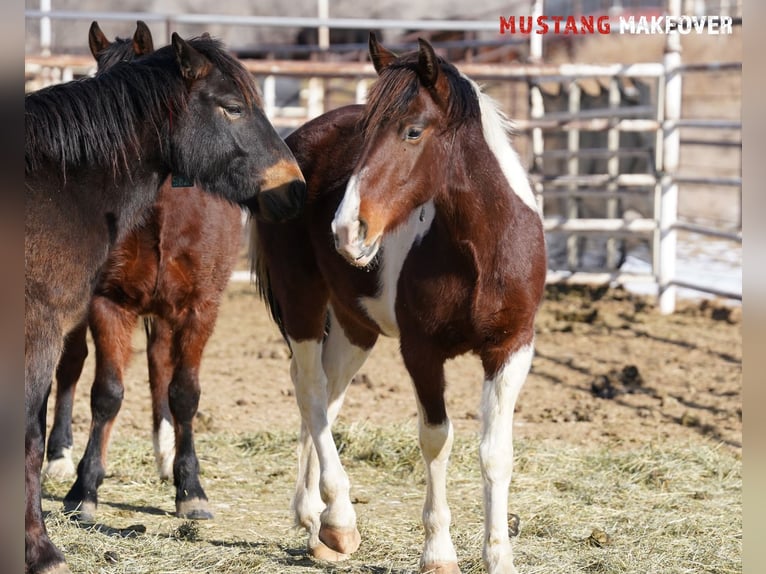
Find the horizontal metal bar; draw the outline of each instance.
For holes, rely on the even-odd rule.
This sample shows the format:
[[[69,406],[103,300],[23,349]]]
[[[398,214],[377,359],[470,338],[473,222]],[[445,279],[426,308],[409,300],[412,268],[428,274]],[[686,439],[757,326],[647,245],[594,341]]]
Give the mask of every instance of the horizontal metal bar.
[[[700,139],[685,138],[681,138],[680,145],[721,147],[735,147],[742,148],[742,141],[720,141]]]
[[[621,219],[570,219],[558,217],[544,218],[543,222],[545,231],[555,231],[585,233],[604,233],[602,232],[633,234],[650,233],[656,230],[657,226],[657,222],[653,219],[645,219],[641,218],[628,221]]]
[[[676,221],[671,227],[674,229],[697,233],[702,235],[731,240],[735,242],[742,243],[742,236],[741,231],[737,232],[728,232],[713,228],[687,222],[680,222]]]
[[[104,12],[53,10],[51,11],[25,10],[25,17],[36,19],[47,17],[52,19],[73,20],[121,20],[168,21],[178,24],[217,24],[245,26],[292,27],[317,27],[364,29],[404,29],[437,30],[481,31],[499,31],[499,20],[406,20],[359,18],[280,17],[274,16],[254,16],[219,14],[182,14],[147,12]]]
[[[540,128],[544,130],[568,130],[575,129],[591,131],[600,131],[610,129],[615,129],[619,131],[632,132],[644,132],[657,131],[661,125],[657,120],[641,119],[623,119],[614,124],[611,120],[603,118],[597,118],[586,120],[574,120],[566,122],[562,122],[543,118],[526,120],[522,119],[514,119],[513,124],[514,128],[520,131],[528,131],[534,128]]]
[[[619,271],[609,272],[576,272],[557,270],[548,270],[546,277],[546,283],[551,284],[563,283],[572,284],[609,284],[613,282],[624,283],[656,283],[656,278],[651,274],[628,273]]]
[[[617,177],[606,174],[548,176],[537,174],[530,174],[529,177],[533,182],[546,183],[554,185],[588,185],[592,187],[598,187],[613,183],[619,186],[634,186],[645,187],[657,185],[658,179],[654,174],[619,174]]]
[[[625,198],[645,197],[648,198],[654,193],[654,189],[633,189],[629,188],[620,190],[610,191],[603,188],[594,188],[590,189],[576,188],[575,190],[559,189],[544,189],[541,194],[544,200],[551,199],[562,199],[573,198],[594,197],[598,199]]]
[[[697,63],[683,64],[675,69],[684,73],[689,72],[706,72],[729,71],[742,71],[742,62],[711,62],[707,63]]]
[[[678,279],[669,280],[669,284],[684,288],[691,289],[707,293],[726,298],[742,301],[742,293],[721,289],[714,287],[686,281]]]
[[[742,177],[713,177],[697,176],[675,175],[671,178],[677,183],[692,184],[714,185],[723,186],[742,187]]]
[[[666,129],[671,128],[674,126],[681,128],[693,128],[716,129],[726,129],[741,130],[742,126],[742,121],[710,119],[682,119],[674,121],[666,121],[664,126]]]
[[[654,105],[639,105],[614,108],[583,109],[576,113],[568,112],[554,112],[546,113],[539,119],[548,120],[562,121],[580,120],[602,118],[606,119],[619,118],[634,118],[644,116],[651,116],[657,113]]]
[[[623,156],[639,157],[653,155],[655,150],[648,148],[643,149],[631,148],[620,148],[613,150],[609,150],[605,148],[590,148],[582,149],[575,150],[554,150],[544,151],[540,154],[533,154],[534,157],[551,158],[558,158],[563,159],[576,157],[583,158],[605,158],[614,155]]]

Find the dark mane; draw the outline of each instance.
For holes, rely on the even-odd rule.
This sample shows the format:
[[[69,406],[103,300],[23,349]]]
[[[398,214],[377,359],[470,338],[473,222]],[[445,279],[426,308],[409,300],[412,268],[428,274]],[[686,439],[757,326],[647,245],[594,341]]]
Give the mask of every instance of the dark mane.
[[[382,70],[379,77],[370,90],[364,116],[361,120],[366,139],[375,127],[384,122],[392,122],[400,120],[421,87],[416,70],[418,65],[418,51],[401,56]],[[438,57],[440,72],[447,79],[449,87],[449,101],[447,105],[448,124],[445,128],[454,129],[470,119],[480,119],[479,103],[476,94],[469,81],[451,64],[442,58]]]
[[[98,76],[49,87],[25,96],[25,173],[32,173],[44,162],[57,162],[65,176],[68,167],[83,164],[111,169],[115,174],[127,168],[127,157],[138,152],[139,135],[143,129],[154,131],[161,142],[168,141],[168,117],[185,109],[188,94],[171,46],[167,46],[132,63],[120,62]],[[242,65],[224,50],[220,42],[209,38],[195,38],[188,42],[225,74],[233,78],[248,104],[260,102],[252,78]]]
[[[96,57],[98,63],[99,69],[104,70],[112,67],[119,62],[135,60],[135,56],[133,46],[133,39],[116,37],[109,47],[101,51]]]

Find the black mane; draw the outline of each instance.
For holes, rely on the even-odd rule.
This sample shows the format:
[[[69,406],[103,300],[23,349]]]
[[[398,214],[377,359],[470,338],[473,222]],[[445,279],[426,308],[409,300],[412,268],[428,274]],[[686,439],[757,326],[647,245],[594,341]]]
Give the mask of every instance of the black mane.
[[[119,62],[97,76],[48,87],[25,96],[25,174],[33,173],[42,163],[53,162],[60,164],[63,175],[69,167],[83,165],[111,169],[115,174],[127,168],[127,158],[140,152],[140,135],[148,129],[155,132],[162,143],[168,140],[169,118],[185,109],[188,93],[171,46],[167,46],[132,63]],[[190,45],[203,54],[226,75],[233,77],[247,102],[260,102],[252,78],[239,62],[226,52],[219,41],[205,37],[189,40]]]

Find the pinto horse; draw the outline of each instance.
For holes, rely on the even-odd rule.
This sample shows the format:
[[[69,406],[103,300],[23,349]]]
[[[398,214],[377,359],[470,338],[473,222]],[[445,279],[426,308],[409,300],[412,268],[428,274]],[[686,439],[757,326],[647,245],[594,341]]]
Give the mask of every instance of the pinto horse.
[[[420,41],[419,51],[398,57],[381,46],[371,34],[370,53],[379,78],[370,91],[368,105],[339,108],[304,125],[286,139],[307,179],[308,201],[300,218],[278,225],[257,221],[251,239],[253,267],[260,291],[291,348],[291,374],[302,419],[297,483],[293,503],[296,522],[307,529],[309,552],[318,557],[335,561],[356,550],[361,540],[349,494],[349,483],[331,435],[331,426],[341,408],[345,390],[380,335],[398,337],[404,363],[413,380],[418,403],[420,444],[425,462],[427,485],[423,516],[425,543],[420,562],[421,572],[459,573],[456,553],[449,535],[450,513],[446,498],[447,465],[454,434],[445,406],[445,360],[470,351],[480,356],[484,371],[480,452],[485,508],[484,562],[492,574],[515,572],[508,533],[507,500],[512,468],[512,422],[515,402],[529,370],[533,354],[534,320],[544,291],[546,256],[542,223],[528,179],[508,139],[509,124],[493,102],[478,86],[437,55],[426,41]]]
[[[97,505],[97,490],[104,478],[108,432],[117,413],[115,408],[104,414],[98,410],[109,394],[122,393],[124,372],[131,354],[131,335],[139,316],[145,316],[148,338],[147,353],[152,401],[154,450],[160,478],[172,478],[175,455],[175,438],[168,398],[168,386],[176,371],[185,371],[197,382],[202,353],[215,324],[221,297],[233,269],[241,241],[241,209],[227,200],[207,194],[197,187],[174,189],[169,177],[162,185],[158,198],[144,222],[133,230],[113,248],[103,269],[90,305],[88,320],[96,349],[96,376],[91,390],[92,422],[87,448],[78,468],[76,481],[64,500],[65,509],[84,521],[93,521]],[[56,409],[47,449],[48,463],[46,475],[61,477],[73,474],[71,417],[75,389],[88,353],[86,337],[87,325],[83,323],[68,335],[56,373]],[[151,33],[140,20],[133,38],[110,42],[94,21],[89,32],[89,44],[101,72],[120,61],[127,61],[153,52]],[[183,444],[191,452],[178,452],[180,463],[189,469],[187,484],[177,484],[176,513],[179,517],[199,519],[213,518],[198,478],[198,463],[191,440]],[[189,498],[188,492],[196,492],[195,498]]]
[[[133,63],[119,63],[96,77],[53,86],[25,96],[25,400],[26,422],[25,445],[25,561],[28,574],[69,572],[62,554],[49,539],[42,516],[40,475],[45,446],[46,408],[52,377],[61,353],[65,335],[82,322],[109,251],[146,215],[169,173],[186,176],[208,192],[246,206],[252,213],[277,220],[297,214],[305,199],[305,183],[294,158],[266,117],[251,74],[216,41],[207,37],[185,40],[173,33],[171,44]],[[192,416],[198,406],[199,388],[195,378],[186,368],[174,372],[168,391],[179,451],[191,440]],[[100,399],[99,411],[107,416],[119,407],[122,392],[115,372],[105,374],[107,391]],[[178,459],[173,468],[175,483],[183,485],[194,473]],[[203,309],[190,309],[190,316],[198,315]],[[192,489],[189,499],[199,495]]]

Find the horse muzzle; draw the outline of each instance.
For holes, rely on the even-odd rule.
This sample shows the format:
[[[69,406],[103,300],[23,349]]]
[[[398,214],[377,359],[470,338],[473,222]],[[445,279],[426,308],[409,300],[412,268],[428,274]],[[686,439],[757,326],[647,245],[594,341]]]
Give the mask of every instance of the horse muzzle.
[[[370,242],[366,242],[368,226],[364,220],[356,220],[347,224],[338,222],[334,220],[331,226],[336,250],[351,264],[358,267],[365,267],[371,262],[379,250],[381,237],[379,236]]]
[[[256,217],[268,222],[277,223],[292,219],[298,216],[302,211],[306,201],[307,194],[305,182],[301,179],[295,179],[278,187],[262,190],[248,202],[247,207]]]

